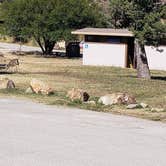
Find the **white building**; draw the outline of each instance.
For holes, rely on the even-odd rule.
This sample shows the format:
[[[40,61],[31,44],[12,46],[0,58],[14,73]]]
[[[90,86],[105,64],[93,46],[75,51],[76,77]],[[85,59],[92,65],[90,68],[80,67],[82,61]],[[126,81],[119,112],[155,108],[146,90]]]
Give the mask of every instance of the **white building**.
[[[126,29],[119,29],[97,28],[85,28],[83,29],[77,30],[72,32],[72,34],[78,35],[82,38],[84,42],[83,47],[83,65],[107,66],[128,67],[134,67],[136,66],[134,58],[134,36],[132,32]],[[166,47],[164,46],[157,49],[149,46],[147,48],[146,46],[146,51],[150,69],[157,69],[166,70]]]

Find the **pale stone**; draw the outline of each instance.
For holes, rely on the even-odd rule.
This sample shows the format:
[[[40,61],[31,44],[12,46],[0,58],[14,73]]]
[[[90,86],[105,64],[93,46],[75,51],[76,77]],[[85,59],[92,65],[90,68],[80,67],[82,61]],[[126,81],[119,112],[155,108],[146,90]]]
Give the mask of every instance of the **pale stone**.
[[[151,111],[154,112],[162,112],[166,110],[163,108],[151,108]]]
[[[125,108],[130,109],[142,108],[143,107],[139,104],[130,104]]]
[[[6,89],[7,88],[7,84],[9,80],[8,78],[2,78],[1,76],[0,81],[0,89]]]
[[[36,94],[41,94],[39,93],[46,95],[53,94],[54,92],[52,88],[46,83],[45,83],[42,81],[36,79],[32,79],[32,82],[31,80],[30,85],[32,89]]]
[[[75,100],[79,100],[83,102],[87,102],[90,96],[89,95],[87,92],[81,89],[77,89],[73,88],[72,90],[68,91],[67,96],[68,97],[73,101]]]
[[[112,105],[116,103],[112,100],[114,100],[111,95],[107,95],[100,97],[101,98],[97,101],[100,103],[106,105]]]
[[[96,103],[96,102],[92,100],[90,101],[84,102],[87,104],[95,105]]]
[[[144,103],[140,103],[140,106],[143,108],[148,108],[148,104]]]
[[[11,80],[10,79],[7,83],[7,87],[5,88],[10,89],[15,89],[15,83]]]
[[[28,94],[33,94],[34,92],[31,87],[30,87],[26,89],[25,93]]]

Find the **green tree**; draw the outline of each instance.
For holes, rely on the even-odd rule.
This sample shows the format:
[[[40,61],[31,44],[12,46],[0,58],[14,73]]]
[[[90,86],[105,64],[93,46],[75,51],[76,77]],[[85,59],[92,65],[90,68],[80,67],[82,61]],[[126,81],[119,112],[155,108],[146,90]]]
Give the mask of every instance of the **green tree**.
[[[78,0],[80,1],[72,0],[15,0],[11,2],[3,2],[2,8],[5,20],[5,25],[7,34],[18,37],[23,38],[28,38],[33,37],[42,49],[43,54],[47,54],[47,55],[51,54],[54,46],[57,41],[63,39],[68,41],[71,37],[71,30],[74,29],[81,28],[89,26],[101,26],[103,20],[101,15],[98,11],[98,6],[90,0]]]
[[[135,49],[135,56],[137,61],[137,65],[138,77],[150,79],[150,73],[148,65],[148,63],[145,50],[145,45],[152,45],[157,47],[160,44],[161,40],[165,40],[166,38],[166,23],[161,20],[165,15],[165,11],[164,13],[165,8],[164,4],[159,1],[153,0],[120,0],[110,0],[110,11],[111,19],[115,23],[111,24],[116,28],[128,28],[134,32],[136,40]]]
[[[113,27],[116,28],[125,28],[130,27],[134,20],[135,10],[133,3],[128,1],[129,0],[110,0],[110,14],[111,18],[110,21]]]

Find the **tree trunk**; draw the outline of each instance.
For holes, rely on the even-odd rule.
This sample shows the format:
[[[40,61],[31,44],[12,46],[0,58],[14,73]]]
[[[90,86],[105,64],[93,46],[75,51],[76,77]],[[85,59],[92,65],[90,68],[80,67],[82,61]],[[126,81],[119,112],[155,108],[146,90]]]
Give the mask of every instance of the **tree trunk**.
[[[47,40],[44,40],[45,50],[44,55],[51,55],[54,48],[55,42]]]
[[[135,46],[135,54],[137,65],[137,74],[138,78],[140,78],[151,79],[150,72],[148,64],[148,62],[145,50],[145,46],[142,44],[140,44],[136,39]]]
[[[54,48],[54,46],[56,42],[47,40],[46,41],[44,37],[43,40],[42,39],[38,37],[34,37],[36,41],[40,47],[44,56],[47,55],[51,55]],[[45,40],[44,41],[44,45],[42,41]]]
[[[43,53],[43,55],[45,51],[40,39],[41,38],[35,38],[36,41],[40,47]]]

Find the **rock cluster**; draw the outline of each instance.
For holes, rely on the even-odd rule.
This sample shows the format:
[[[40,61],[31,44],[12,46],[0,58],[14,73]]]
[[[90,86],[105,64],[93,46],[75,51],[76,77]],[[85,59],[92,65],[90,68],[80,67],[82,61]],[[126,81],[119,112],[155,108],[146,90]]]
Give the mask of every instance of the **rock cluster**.
[[[136,104],[136,100],[135,97],[126,93],[111,93],[113,94],[108,94],[104,96],[100,97],[99,101],[98,102],[105,105],[109,105],[120,104]]]
[[[109,106],[113,105],[120,104],[126,105],[126,108],[129,109],[144,108],[149,108],[149,106],[147,104],[143,103],[138,104],[135,97],[133,95],[126,93],[110,93],[112,94],[108,94],[99,98],[98,103],[100,103],[104,105]],[[49,95],[54,93],[54,91],[52,87],[51,87],[46,83],[40,80],[36,79],[32,79],[30,83],[30,86],[26,89],[25,93],[28,94],[36,93],[37,94]],[[87,104],[95,105],[96,103],[95,101],[89,100],[90,96],[85,90],[73,88],[69,91],[68,92],[66,96],[72,101],[79,100]],[[1,77],[0,80],[0,89],[14,89],[15,87],[15,83],[11,80],[7,78]],[[155,111],[158,109],[154,109]],[[153,112],[153,109],[152,110]]]

